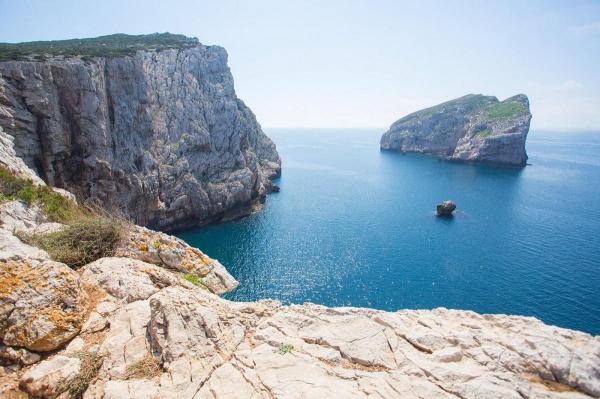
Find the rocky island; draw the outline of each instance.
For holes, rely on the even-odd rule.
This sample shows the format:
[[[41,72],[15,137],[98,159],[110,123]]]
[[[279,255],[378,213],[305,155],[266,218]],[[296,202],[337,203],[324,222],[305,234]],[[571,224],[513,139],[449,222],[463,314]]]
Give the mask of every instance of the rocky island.
[[[491,164],[515,167],[525,166],[527,159],[525,145],[531,118],[528,98],[522,94],[517,95],[500,102],[496,97],[470,94],[411,114],[393,123],[388,131],[381,137],[380,146],[382,150],[397,150],[403,152],[416,152],[436,155],[450,160]]]
[[[332,308],[311,304],[285,306],[276,301],[232,302],[218,297],[238,285],[222,264],[173,236],[142,227],[85,204],[99,200],[128,212],[135,222],[168,227],[184,225],[184,216],[207,221],[268,191],[270,176],[279,170],[279,159],[271,142],[262,133],[250,111],[234,96],[222,49],[197,46],[129,51],[90,61],[64,53],[65,59],[13,61],[0,64],[3,86],[0,137],[0,398],[74,398],[97,399],[138,398],[463,398],[600,398],[600,338],[581,332],[546,325],[534,318],[503,315],[482,315],[469,311],[443,309],[384,311],[356,308]],[[183,198],[178,205],[167,202],[184,195],[203,202],[198,205]],[[150,192],[158,195],[162,204],[150,203]]]
[[[138,35],[113,35],[90,39],[0,45],[0,127],[13,138],[16,154],[47,183],[70,191],[81,201],[98,204],[110,210],[117,210],[141,225],[163,229],[183,228],[232,219],[250,213],[271,189],[270,179],[280,172],[281,162],[274,144],[262,131],[252,111],[236,96],[225,49],[217,46],[203,46],[197,39],[171,34]]]

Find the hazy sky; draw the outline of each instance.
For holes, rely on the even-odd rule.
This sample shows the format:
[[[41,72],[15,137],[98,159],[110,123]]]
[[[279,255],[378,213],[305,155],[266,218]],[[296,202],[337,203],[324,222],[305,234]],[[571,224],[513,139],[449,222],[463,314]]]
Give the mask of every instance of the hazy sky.
[[[120,32],[136,34],[168,31],[198,37],[202,43],[221,45],[227,49],[238,95],[251,107],[264,127],[386,127],[404,114],[468,93],[495,95],[502,99],[521,92],[529,95],[533,116],[533,127],[541,129],[600,129],[600,1],[410,1],[288,1],[284,0],[222,1],[165,0],[155,1],[100,0],[94,1],[0,0],[0,41],[10,42],[88,37]]]

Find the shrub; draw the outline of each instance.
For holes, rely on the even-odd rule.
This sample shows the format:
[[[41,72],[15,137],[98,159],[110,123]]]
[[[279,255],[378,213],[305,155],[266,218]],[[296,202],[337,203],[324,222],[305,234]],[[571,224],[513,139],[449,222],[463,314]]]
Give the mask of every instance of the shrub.
[[[505,101],[503,102],[496,103],[490,106],[486,109],[486,113],[489,118],[494,119],[507,118],[515,116],[526,111],[525,107],[520,102],[516,101],[511,101],[507,102]]]
[[[198,39],[187,37],[183,35],[166,33],[155,33],[146,35],[138,35],[116,34],[91,38],[49,41],[42,41],[18,43],[0,43],[0,61],[32,59],[36,61],[45,61],[48,56],[81,56],[84,61],[89,61],[94,57],[115,57],[131,55],[140,50],[153,50],[157,51],[178,48],[189,48],[199,45]]]
[[[67,198],[55,192],[50,188],[46,186],[38,186],[28,180],[17,177],[6,168],[0,167],[0,202],[11,200],[19,200],[24,202],[29,205],[36,204],[41,208],[42,212],[46,214],[51,221],[65,223],[74,218],[79,216],[80,212],[80,208],[74,203]]]
[[[122,220],[99,214],[91,213],[70,222],[65,228],[58,231],[44,234],[18,234],[23,241],[45,250],[53,260],[64,263],[75,269],[100,258],[112,255],[117,245],[123,237],[125,224]]]
[[[278,352],[279,354],[284,355],[288,353],[292,353],[294,349],[294,348],[292,345],[288,344],[283,344],[279,346]]]
[[[188,273],[183,276],[183,279],[201,288],[202,288],[206,289],[205,285],[202,283],[200,279],[196,274],[192,273]]]

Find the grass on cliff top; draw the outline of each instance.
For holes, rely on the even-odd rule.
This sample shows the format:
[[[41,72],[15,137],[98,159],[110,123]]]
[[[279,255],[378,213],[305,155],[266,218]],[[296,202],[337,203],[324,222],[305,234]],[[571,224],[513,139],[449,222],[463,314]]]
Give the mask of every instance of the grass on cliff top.
[[[527,111],[521,102],[515,101],[511,101],[507,102],[505,101],[494,104],[490,106],[486,109],[486,116],[492,119],[508,118],[513,117],[521,113],[525,113]]]
[[[90,213],[73,220],[63,229],[53,232],[41,234],[18,234],[19,238],[28,244],[36,246],[46,251],[54,261],[63,263],[74,269],[81,267],[103,257],[112,256],[117,246],[123,237],[124,223],[117,219],[97,213]]]
[[[63,196],[53,191],[48,186],[36,186],[31,181],[17,177],[10,171],[4,167],[0,167],[0,203],[12,200],[19,200],[29,205],[38,205],[44,214],[53,222],[65,223],[75,218],[80,214],[81,210],[79,206]]]
[[[161,50],[177,48],[187,48],[199,45],[198,38],[190,38],[180,34],[160,33],[140,35],[115,34],[93,38],[47,41],[41,41],[18,43],[0,43],[0,62],[12,60],[26,60],[31,59],[43,62],[47,56],[81,56],[85,58],[98,57],[116,57],[130,55],[139,50]]]
[[[45,186],[36,186],[31,181],[17,177],[5,168],[0,167],[0,203],[12,200],[19,200],[30,206],[37,205],[50,221],[61,223],[66,225],[62,230],[43,234],[37,233],[30,234],[21,232],[17,234],[22,241],[45,250],[53,260],[64,263],[73,268],[77,268],[102,257],[111,256],[127,230],[128,224],[124,221],[100,209],[80,206]]]

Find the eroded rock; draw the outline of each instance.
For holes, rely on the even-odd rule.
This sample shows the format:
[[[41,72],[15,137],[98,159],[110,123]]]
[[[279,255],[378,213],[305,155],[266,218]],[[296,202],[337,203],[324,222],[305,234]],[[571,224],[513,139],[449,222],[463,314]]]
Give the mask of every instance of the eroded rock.
[[[0,261],[0,338],[6,345],[22,347],[35,351],[49,351],[59,347],[77,334],[81,327],[84,316],[85,295],[83,291],[77,274],[64,264],[47,260],[40,261],[27,258]]]

